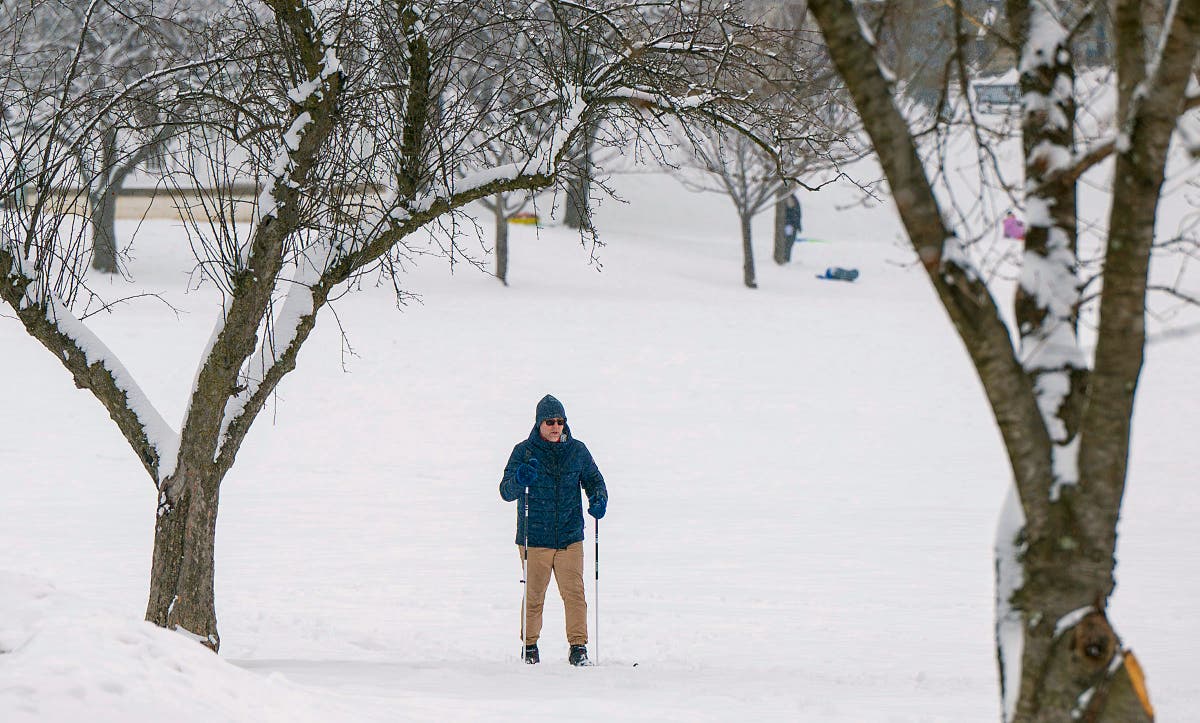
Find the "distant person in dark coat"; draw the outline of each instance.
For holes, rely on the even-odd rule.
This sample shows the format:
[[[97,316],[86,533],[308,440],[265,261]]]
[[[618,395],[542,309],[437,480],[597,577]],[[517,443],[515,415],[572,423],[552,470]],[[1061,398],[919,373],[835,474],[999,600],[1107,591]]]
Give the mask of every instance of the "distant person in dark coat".
[[[504,471],[499,491],[503,500],[518,502],[516,541],[526,575],[526,598],[521,634],[525,644],[525,662],[536,663],[540,660],[537,643],[540,636],[544,599],[552,571],[564,603],[566,630],[570,650],[568,660],[573,665],[587,665],[587,608],[583,578],[583,551],[584,525],[581,490],[588,496],[588,513],[598,520],[604,516],[608,497],[603,477],[586,446],[571,435],[563,405],[555,397],[548,395],[537,402],[535,424],[527,439],[515,445]],[[525,520],[528,504],[528,526]]]

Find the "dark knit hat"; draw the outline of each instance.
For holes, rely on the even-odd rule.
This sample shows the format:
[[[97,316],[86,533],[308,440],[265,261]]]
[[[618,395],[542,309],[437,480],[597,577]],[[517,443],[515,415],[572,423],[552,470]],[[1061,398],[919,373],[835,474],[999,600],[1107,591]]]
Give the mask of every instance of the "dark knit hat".
[[[566,419],[565,409],[561,402],[552,395],[545,395],[538,403],[536,409],[535,424],[540,425],[545,419],[559,418]]]

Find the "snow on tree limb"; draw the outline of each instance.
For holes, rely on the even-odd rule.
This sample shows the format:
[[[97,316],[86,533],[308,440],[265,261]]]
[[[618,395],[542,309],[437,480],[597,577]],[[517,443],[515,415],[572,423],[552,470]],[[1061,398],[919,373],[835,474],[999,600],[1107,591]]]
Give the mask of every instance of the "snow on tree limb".
[[[1075,245],[1078,220],[1076,188],[1074,60],[1059,18],[1066,3],[1014,0],[1007,4],[1013,35],[1021,47],[1022,130],[1029,214],[1024,263],[1016,300],[1021,346],[1020,360],[1013,358],[1011,343],[997,332],[998,314],[961,274],[930,278],[974,361],[1002,434],[1015,482],[997,537],[997,643],[1001,666],[1004,720],[1064,720],[1073,707],[1083,719],[1143,721],[1153,714],[1147,704],[1128,716],[1130,696],[1106,701],[1093,685],[1080,673],[1113,673],[1115,633],[1090,617],[1086,634],[1063,635],[1056,623],[1084,604],[1101,609],[1114,587],[1116,528],[1127,471],[1129,431],[1134,394],[1144,350],[1145,287],[1166,149],[1183,107],[1183,89],[1195,61],[1200,25],[1200,1],[1181,1],[1166,30],[1161,62],[1145,83],[1118,141],[1112,212],[1102,280],[1100,327],[1094,367],[1089,373],[1075,330],[1081,297]],[[934,250],[950,237],[938,215],[939,205],[922,174],[922,158],[913,150],[913,134],[896,108],[862,33],[851,25],[856,10],[843,0],[811,0],[810,4],[873,141],[907,231],[926,269],[956,266]],[[1138,74],[1138,58],[1144,38],[1138,26],[1118,34],[1139,53],[1121,54],[1122,78]],[[1122,22],[1136,20],[1136,2],[1119,2]],[[1122,85],[1123,98],[1134,95]]]
[[[1191,69],[1200,51],[1200,0],[1185,0],[1174,4],[1157,59],[1150,62],[1155,74],[1147,78],[1147,92],[1131,100],[1127,118],[1128,140],[1116,155],[1113,196],[1121,201],[1113,205],[1109,219],[1109,233],[1103,282],[1105,289],[1120,289],[1120,293],[1102,293],[1097,342],[1089,388],[1089,402],[1081,422],[1080,472],[1094,494],[1118,510],[1124,492],[1128,444],[1135,392],[1143,360],[1145,333],[1145,303],[1150,254],[1153,246],[1157,210],[1170,145],[1185,105],[1184,98],[1192,81]],[[1113,435],[1109,444],[1086,444],[1090,435],[1102,438],[1106,432]],[[1118,57],[1124,57],[1120,48],[1129,41],[1118,33]],[[1138,71],[1121,65],[1120,73]]]
[[[1015,486],[1010,486],[997,526],[995,545],[996,584],[995,588],[997,653],[1000,671],[1002,719],[1007,723],[1013,719],[1020,690],[1023,649],[1024,645],[1023,616],[1013,603],[1013,595],[1025,585],[1025,576],[1021,558],[1024,546],[1021,540],[1025,520]]]
[[[283,134],[274,161],[266,210],[228,269],[232,286],[224,311],[202,360],[182,428],[183,443],[196,464],[210,464],[219,457],[229,467],[261,403],[229,402],[239,395],[239,377],[248,360],[269,341],[258,339],[258,332],[269,309],[289,236],[296,232],[301,220],[297,204],[301,188],[315,166],[317,155],[334,128],[333,113],[340,96],[341,87],[338,57],[323,42],[310,9],[296,2],[277,0],[269,3],[297,48],[299,59],[310,77],[297,85],[304,93],[293,90],[291,100],[295,105],[287,131]],[[260,385],[248,399],[257,402],[265,398],[289,367],[276,364],[279,374],[264,373],[263,380],[274,383]],[[227,420],[227,409],[239,415],[233,420]]]
[[[1046,513],[1029,501],[1037,496],[1043,473],[1051,468],[1050,440],[1047,434],[1027,434],[1031,420],[1042,419],[1027,378],[1017,359],[1008,330],[983,279],[959,263],[958,244],[946,242],[958,235],[948,228],[906,120],[895,104],[890,85],[877,63],[873,49],[861,32],[857,13],[848,0],[811,0],[809,5],[827,41],[830,56],[853,97],[866,131],[871,137],[911,243],[973,361],[1007,446],[1015,458],[1038,459],[1039,463],[1012,466],[1025,514],[1031,524],[1040,524]]]
[[[217,649],[213,557],[220,487],[258,413],[296,361],[330,295],[352,290],[348,281],[372,264],[394,276],[411,251],[405,237],[454,216],[468,202],[500,192],[546,188],[556,183],[580,141],[603,120],[612,143],[654,124],[656,116],[631,99],[645,92],[681,113],[738,118],[765,111],[743,103],[737,88],[722,88],[729,70],[769,56],[733,38],[747,29],[731,4],[517,2],[357,3],[344,7],[302,0],[263,0],[268,10],[236,1],[209,29],[192,29],[231,57],[202,80],[180,122],[181,144],[168,165],[202,191],[196,205],[183,207],[200,274],[224,296],[191,390],[174,453],[164,425],[153,419],[121,370],[92,358],[103,353],[61,313],[85,287],[85,272],[70,255],[88,243],[87,233],[51,227],[72,213],[77,199],[48,192],[77,158],[62,149],[68,135],[53,129],[19,148],[37,186],[36,207],[17,210],[22,239],[11,246],[39,254],[38,284],[57,292],[50,315],[23,302],[30,279],[8,273],[0,279],[0,291],[35,335],[102,401],[160,485],[147,618],[158,625],[189,630]],[[248,177],[265,180],[257,216],[243,223],[238,184]],[[480,139],[492,139],[512,152],[478,169]],[[527,135],[519,120],[527,112],[552,122]],[[658,38],[657,47],[628,52],[634,37]],[[73,101],[76,94],[53,83],[49,95]],[[608,61],[610,73],[590,84],[589,72]],[[13,264],[7,243],[0,252],[0,272]],[[166,186],[180,188],[169,170],[155,168]],[[524,56],[503,40],[528,39]],[[475,42],[477,52],[459,53],[463,42]],[[31,106],[42,94],[27,86]],[[81,97],[98,108],[104,98]],[[61,113],[46,123],[66,122]]]
[[[327,290],[348,279],[356,272],[384,255],[401,239],[444,213],[460,208],[473,201],[499,193],[520,190],[536,190],[548,187],[554,183],[574,142],[584,131],[591,117],[597,115],[608,106],[638,103],[653,105],[669,112],[683,114],[704,110],[719,99],[715,93],[697,92],[676,97],[628,86],[617,86],[599,91],[591,88],[564,85],[555,105],[561,109],[549,139],[524,158],[490,167],[478,169],[447,180],[445,188],[430,188],[405,199],[398,188],[388,188],[384,198],[390,199],[359,222],[359,230],[370,232],[351,234],[357,240],[352,246],[344,249],[324,275],[320,285]],[[609,69],[634,59],[636,55],[625,55],[602,67]],[[737,121],[711,110],[712,115],[732,127],[737,127]],[[741,129],[761,145],[766,145],[747,129]]]
[[[295,154],[299,151],[304,130],[312,123],[313,118],[310,110],[303,110],[292,120],[291,124],[283,134],[281,142],[267,180],[258,199],[258,211],[261,223],[276,216],[280,200],[277,195],[283,186],[294,189],[298,186],[291,176],[296,169]],[[287,97],[301,109],[324,99],[324,84],[332,76],[340,71],[341,65],[333,48],[324,48],[319,72],[286,92]]]
[[[230,427],[248,429],[248,424],[236,424],[246,414],[248,405],[254,412],[261,407],[267,393],[271,391],[286,372],[277,366],[282,362],[293,363],[298,349],[298,342],[302,342],[301,329],[307,318],[310,325],[317,309],[312,290],[328,260],[317,244],[300,255],[296,262],[296,269],[289,288],[270,327],[265,330],[257,352],[245,364],[236,393],[227,399],[220,430],[220,438],[215,457],[219,459],[228,439]]]
[[[1087,359],[1079,344],[1076,327],[1083,285],[1078,275],[1074,184],[1061,182],[1076,172],[1073,149],[1075,132],[1074,73],[1070,51],[1070,37],[1057,4],[1036,2],[1029,5],[1019,64],[1022,93],[1022,129],[1025,147],[1026,235],[1016,303],[1021,365],[1034,383],[1033,389],[1046,431],[1054,443],[1050,448],[1053,479],[1046,501],[1057,502],[1064,486],[1078,484],[1077,447],[1071,443],[1077,431],[1077,415],[1072,408],[1082,400],[1080,388],[1086,379]]]
[[[13,308],[29,333],[47,347],[73,375],[77,386],[88,389],[100,400],[156,483],[173,473],[180,437],[164,419],[119,359],[84,322],[80,321],[58,295],[38,283],[36,263],[11,246],[6,237],[0,245],[0,269],[8,268],[0,279],[0,297]]]

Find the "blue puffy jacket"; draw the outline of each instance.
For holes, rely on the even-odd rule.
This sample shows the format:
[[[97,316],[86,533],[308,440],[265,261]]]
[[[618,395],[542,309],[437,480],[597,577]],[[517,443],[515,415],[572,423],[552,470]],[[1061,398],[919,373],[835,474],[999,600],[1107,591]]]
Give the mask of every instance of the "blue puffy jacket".
[[[586,446],[571,436],[569,425],[564,428],[562,441],[554,443],[544,440],[539,433],[540,418],[528,438],[515,446],[505,468],[500,486],[501,497],[506,501],[518,500],[516,544],[525,544],[525,530],[524,487],[517,481],[517,469],[531,459],[537,459],[538,473],[529,488],[529,519],[528,546],[561,549],[584,539],[584,528],[581,489],[587,494],[590,504],[600,500],[607,502],[607,492],[603,477]]]

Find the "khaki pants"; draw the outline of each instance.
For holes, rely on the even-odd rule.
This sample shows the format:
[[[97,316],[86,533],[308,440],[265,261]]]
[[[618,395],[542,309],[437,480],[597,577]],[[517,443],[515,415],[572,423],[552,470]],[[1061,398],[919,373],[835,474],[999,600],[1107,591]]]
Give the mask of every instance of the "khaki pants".
[[[528,547],[527,594],[526,609],[523,618],[527,617],[527,630],[522,629],[522,636],[528,646],[534,644],[539,640],[542,625],[544,601],[552,571],[564,603],[566,635],[569,645],[583,645],[587,643],[587,608],[583,578],[584,555],[582,542],[577,542],[560,551],[552,548]],[[517,545],[518,553],[524,561],[524,546]]]

